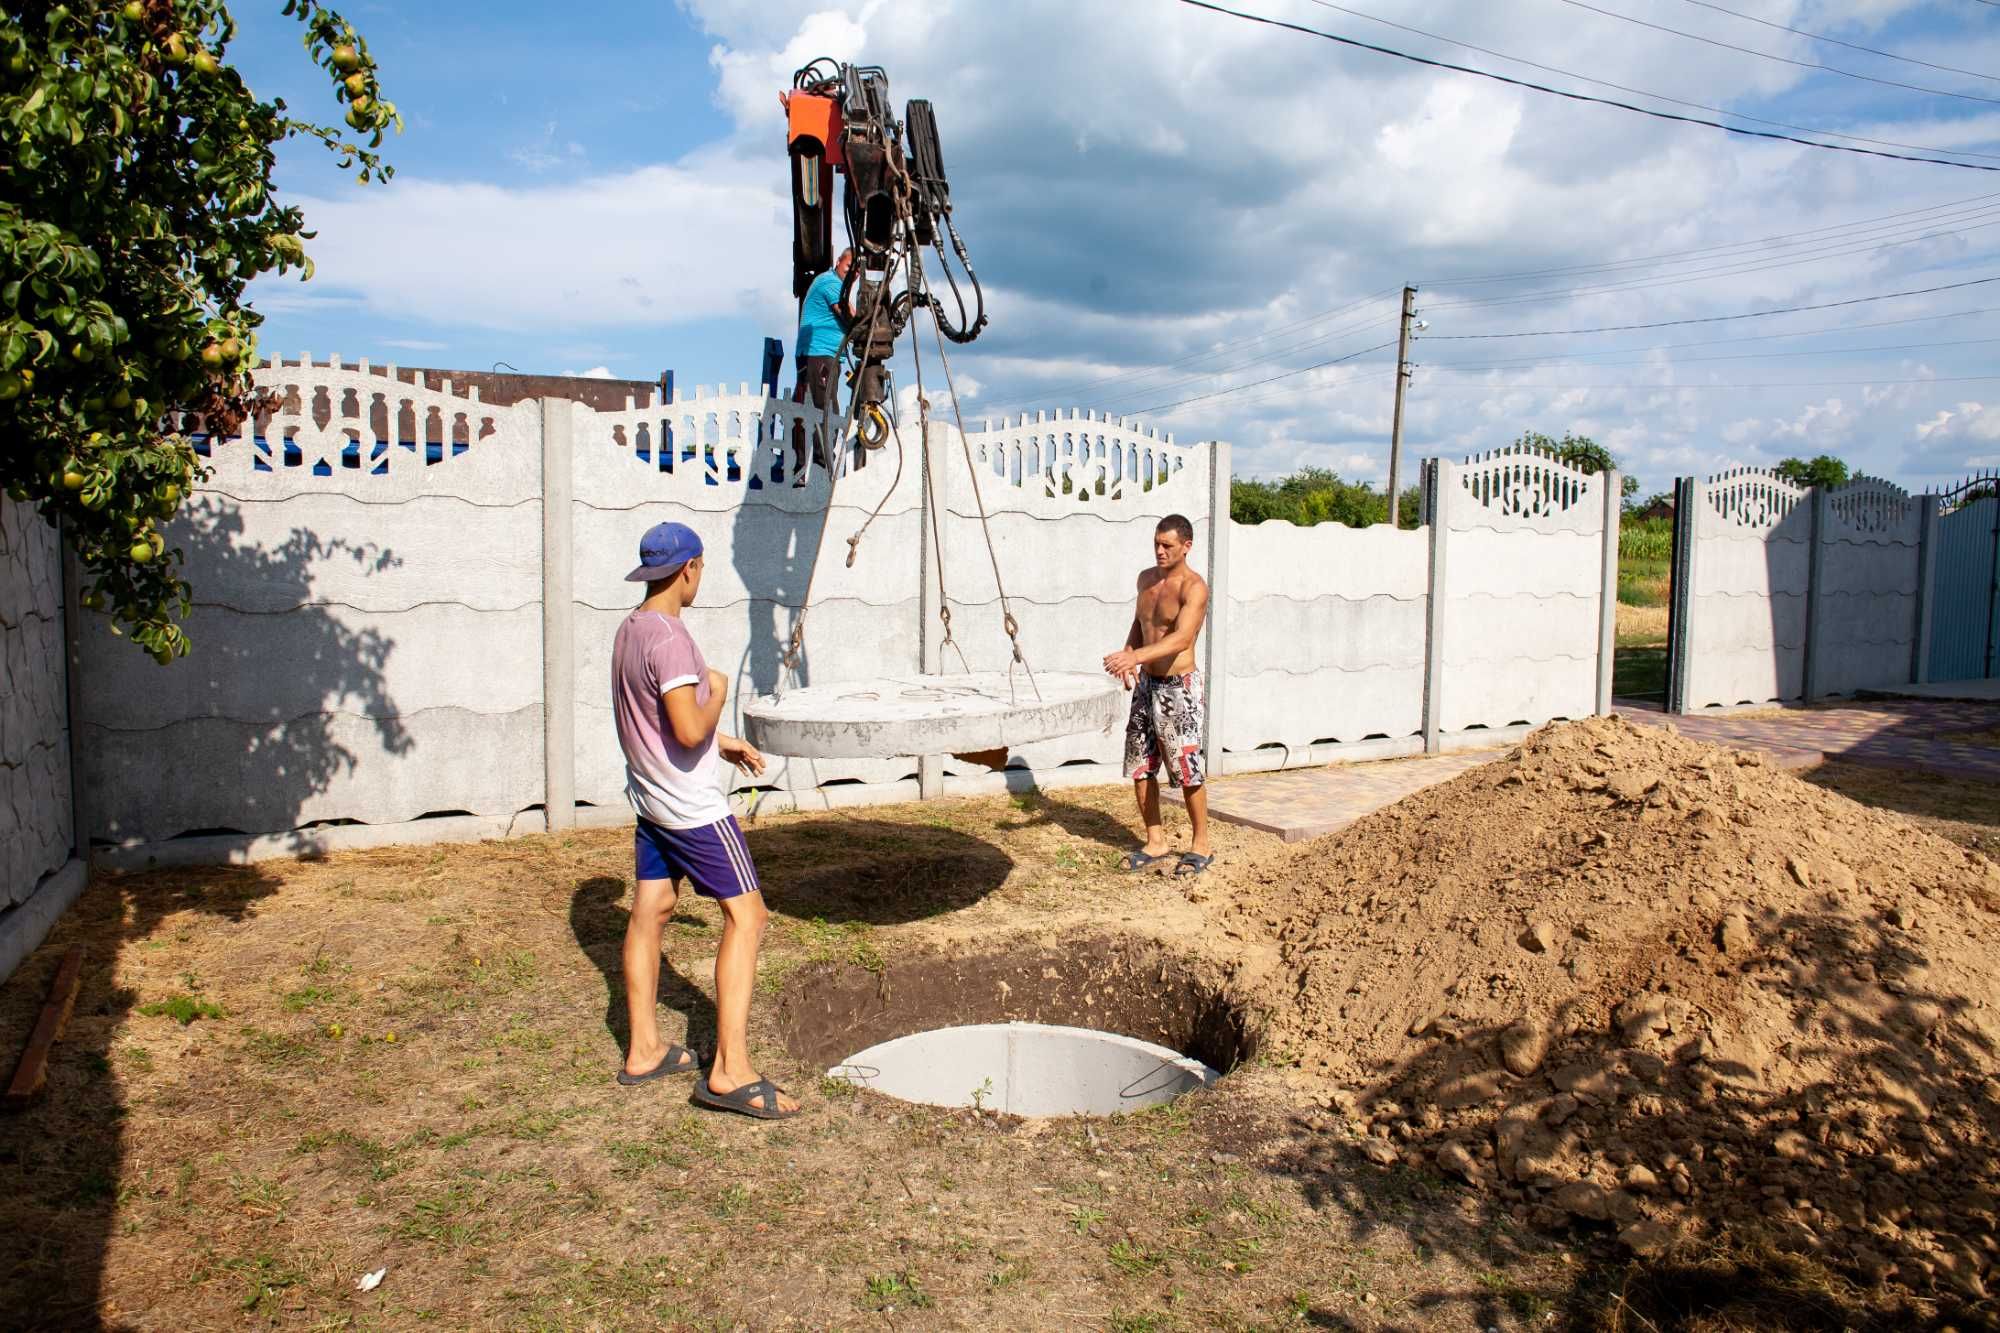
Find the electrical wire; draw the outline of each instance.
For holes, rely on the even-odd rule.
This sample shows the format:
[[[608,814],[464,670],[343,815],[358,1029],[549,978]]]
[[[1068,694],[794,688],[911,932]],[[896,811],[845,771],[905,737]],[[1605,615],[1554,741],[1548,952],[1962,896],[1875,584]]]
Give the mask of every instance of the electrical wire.
[[[1138,409],[1125,415],[1139,415],[1163,411],[1197,402],[1207,401],[1346,362],[1395,345],[1395,341],[1391,340],[1377,345],[1311,365],[1290,370],[1256,381],[1188,398]]]
[[[2000,77],[1904,56],[1870,47],[1825,34],[1810,31],[1743,13],[1706,0],[1684,0],[1684,2],[1766,27],[1787,32],[1883,58],[1991,81],[2000,81]]]
[[[1789,134],[1745,128],[1547,86],[1489,71],[1423,56],[1281,20],[1233,9],[1205,0],[1175,0],[1178,3],[1219,13],[1245,21],[1287,30],[1414,63],[1470,75],[1574,101],[1611,107],[1662,120],[1701,126],[1744,137],[1786,142],[1818,149],[1983,172],[2000,172],[2000,165],[1967,162],[1824,142]]]
[[[1782,121],[1637,88],[1517,56],[1387,19],[1326,0],[1309,0],[1321,7],[1435,41],[1473,51],[1512,63],[1573,79],[1588,84],[1704,112],[1782,129],[1886,147],[1929,153],[1943,153],[2000,160],[2000,155],[1936,147],[1868,137],[1812,126]]]
[[[1833,249],[1815,248],[1812,253],[1780,259],[1748,259],[1671,276],[1648,277],[1590,287],[1545,289],[1505,296],[1426,304],[1426,312],[1473,307],[1490,307],[1540,302],[1560,298],[1630,292],[1717,278],[1768,272],[1844,257],[1876,253],[1897,247],[2000,225],[2000,215],[1968,226],[1921,232],[1888,240],[1873,238]]]
[[[1278,349],[1270,355],[1255,357],[1232,365],[1181,377],[1148,387],[1143,392],[1147,395],[1157,395],[1176,391],[1204,381],[1211,381],[1221,376],[1273,365],[1283,359],[1324,345],[1333,341],[1384,326],[1396,325],[1399,315],[1354,325]],[[1135,396],[1131,391],[1114,395],[1113,400]]]
[[[1388,299],[1401,289],[1392,287],[1346,305],[1268,330],[1260,335],[1188,355],[1159,365],[1135,368],[1042,391],[1036,398],[1070,397],[1112,384],[1170,370],[1263,342],[1293,331],[1338,318]]]
[[[1593,365],[1677,365],[1689,363],[1804,357],[1832,357],[1872,352],[1897,351],[1994,344],[2000,342],[2000,337],[1838,348],[1820,348],[1775,352],[1735,353],[1721,355],[1673,357],[1660,361],[1644,358],[1622,361],[1614,360],[1592,361]],[[1426,362],[1427,369],[1450,369],[1461,372],[1507,369],[1527,366],[1560,364],[1580,356],[1602,356],[1608,353],[1583,353],[1548,357],[1510,358],[1488,363],[1458,362]],[[1628,351],[1640,351],[1645,349],[1621,349]]]
[[[1923,295],[2000,282],[2000,275],[1956,283],[1822,303],[1734,314],[1568,330],[1535,330],[1489,333],[1448,335],[1426,335],[1431,341],[1454,340],[1481,340],[1518,337],[1568,336],[1721,322],[1843,307],[1908,296]]]
[[[1603,389],[1677,391],[1688,390],[1819,388],[1851,388],[1922,384],[1946,384],[2000,381],[2000,375],[1977,375],[1971,376],[1852,380],[1758,382],[1744,383],[1637,383],[1633,384],[1601,383],[1566,384],[1526,383],[1428,384],[1425,391],[1485,391],[1528,389],[1561,390],[1590,390]]]
[[[1584,0],[1559,0],[1560,3],[1649,29],[1717,47],[1801,68],[1816,70],[1875,84],[1930,95],[2000,106],[2000,98],[1933,88],[1869,75],[1814,61],[1798,59],[1755,49],[1671,27],[1599,7]]]
[[[1717,256],[1734,250],[1786,243],[1851,229],[1872,227],[1876,224],[1940,213],[1950,214],[1977,205],[1975,212],[1983,212],[1985,206],[2000,200],[2000,193],[1989,193],[1913,210],[1882,215],[1720,246],[1694,248],[1590,265],[1563,266],[1501,274],[1425,279],[1425,286],[1466,286],[1587,273],[1608,269],[1649,266],[1657,262],[1699,256]]]

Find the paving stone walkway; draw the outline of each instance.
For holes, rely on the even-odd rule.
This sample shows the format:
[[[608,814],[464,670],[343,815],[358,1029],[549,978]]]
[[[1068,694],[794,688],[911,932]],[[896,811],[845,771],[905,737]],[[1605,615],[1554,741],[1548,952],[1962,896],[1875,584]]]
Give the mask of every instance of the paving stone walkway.
[[[1616,710],[1639,725],[1672,725],[1681,735],[1715,744],[1761,751],[1786,768],[1805,768],[1833,759],[1912,769],[1941,776],[2000,783],[2000,703],[1899,699],[1842,705],[1669,717],[1651,706],[1619,700]],[[1269,832],[1290,843],[1331,833],[1410,794],[1495,759],[1498,749],[1439,756],[1348,764],[1222,778],[1208,784],[1212,817]]]
[[[1618,707],[1635,722],[1651,725],[1671,724],[1680,734],[1712,743],[1762,751],[1787,768],[1806,768],[1830,759],[1917,770],[1948,777],[2000,783],[2000,705],[1973,702],[1897,699],[1840,705],[1668,717],[1653,709]]]
[[[1485,750],[1441,756],[1330,765],[1326,767],[1227,777],[1208,783],[1209,807],[1212,818],[1271,832],[1287,843],[1323,836],[1421,789],[1449,779],[1495,758],[1499,750]],[[1169,797],[1178,800],[1179,793],[1169,788]]]

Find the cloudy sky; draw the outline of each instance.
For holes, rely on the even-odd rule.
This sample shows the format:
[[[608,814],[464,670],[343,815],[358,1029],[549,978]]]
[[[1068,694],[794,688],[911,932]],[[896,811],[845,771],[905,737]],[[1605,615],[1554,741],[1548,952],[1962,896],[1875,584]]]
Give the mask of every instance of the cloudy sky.
[[[953,360],[974,417],[1038,408],[1094,407],[1235,445],[1238,473],[1272,476],[1309,462],[1373,481],[1386,474],[1399,287],[1414,282],[1423,320],[1405,428],[1408,456],[1461,455],[1506,444],[1523,430],[1593,435],[1653,492],[1679,474],[1828,451],[1914,488],[2000,461],[2000,3],[1963,0],[1220,0],[1230,7],[1334,35],[1661,111],[1960,165],[1901,161],[1722,133],[1437,69],[1170,0],[574,0],[560,9],[527,0],[349,5],[406,120],[389,185],[356,187],[301,144],[283,157],[280,183],[317,229],[315,281],[260,283],[265,352],[652,378],[670,367],[681,385],[755,379],[763,336],[791,337],[788,207],[779,89],[815,55],[885,65],[896,101],[923,96],[935,104],[959,227],[987,289],[991,329]],[[243,0],[235,58],[259,91],[307,111],[325,97],[274,0]]]

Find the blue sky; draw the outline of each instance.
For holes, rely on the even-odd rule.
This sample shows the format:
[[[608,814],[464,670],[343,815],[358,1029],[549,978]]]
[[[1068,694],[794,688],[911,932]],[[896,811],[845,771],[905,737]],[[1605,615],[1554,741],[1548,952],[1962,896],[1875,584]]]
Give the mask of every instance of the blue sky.
[[[1593,434],[1653,491],[1683,473],[1825,451],[1914,486],[2000,462],[1999,284],[1844,306],[1830,304],[2000,275],[2000,173],[1904,163],[1727,136],[1415,66],[1162,0],[1059,1],[699,0],[563,5],[429,2],[350,8],[408,125],[386,148],[399,174],[384,187],[355,187],[303,143],[282,155],[280,185],[318,228],[315,281],[259,284],[265,352],[650,378],[671,367],[681,385],[753,379],[763,336],[790,337],[788,218],[778,90],[806,57],[824,54],[887,65],[896,102],[922,95],[936,104],[960,227],[989,290],[992,330],[954,359],[970,413],[1079,406],[1137,415],[1189,437],[1231,439],[1239,472],[1269,476],[1311,462],[1368,480],[1386,472],[1396,288],[1417,281],[1425,321],[1405,429],[1408,453],[1458,455],[1503,445],[1523,430]],[[2000,167],[1999,8],[1969,0],[1342,0],[1351,10],[1565,71],[1537,70],[1306,0],[1242,0],[1233,7],[1498,72],[1701,116],[1662,97]],[[306,110],[329,103],[276,0],[241,0],[233,57],[257,89]],[[1673,322],[1671,327],[1563,337],[1466,337]],[[1743,320],[1717,318],[1801,304],[1826,309]],[[1768,25],[1840,38],[1858,51]]]

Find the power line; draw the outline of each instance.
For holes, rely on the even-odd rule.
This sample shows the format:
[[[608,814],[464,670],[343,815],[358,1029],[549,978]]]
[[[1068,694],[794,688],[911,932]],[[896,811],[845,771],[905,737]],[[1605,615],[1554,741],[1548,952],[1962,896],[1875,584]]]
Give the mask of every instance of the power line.
[[[1771,131],[1755,130],[1547,86],[1501,74],[1418,55],[1270,17],[1235,10],[1204,0],[1177,0],[1181,3],[1259,24],[1292,31],[1417,64],[1462,73],[1579,102],[1607,106],[1666,121],[1703,126],[1739,136],[1786,142],[1819,149],[1985,172],[2000,172],[2000,166],[1967,162],[1830,143]]]
[[[1936,96],[2000,106],[2000,99],[1976,94],[1956,92],[1877,77],[1815,61],[1798,59],[1755,49],[1671,27],[1599,7],[1584,0],[1559,0],[1559,2],[1607,17],[1678,37],[1801,68],[1812,69],[1879,85]]]
[[[1938,64],[1877,49],[1821,33],[1817,33],[1743,13],[1706,0],[1684,0],[1690,4],[1764,26],[1884,58],[1913,64],[1945,72],[1949,72],[1999,82],[1994,75]]]
[[[1567,336],[1711,323],[1843,307],[1908,296],[1921,295],[1999,282],[2000,275],[1957,283],[1822,303],[1735,314],[1569,330],[1539,330],[1459,335],[1426,335],[1432,340],[1480,340],[1519,337]]]
[[[1716,339],[1704,339],[1664,344],[1653,344],[1579,351],[1565,351],[1559,354],[1560,359],[1613,356],[1642,352],[1737,345],[1747,343],[1838,335],[1866,329],[1890,327],[1968,317],[2000,311],[2000,305],[1936,314],[1831,326],[1827,328]],[[1551,358],[1540,353],[1498,359],[1490,364],[1534,365],[1550,363]],[[1836,354],[1842,349],[1817,349],[1826,354]]]
[[[1598,365],[1638,365],[1659,364],[1674,365],[1703,362],[1805,357],[1831,357],[1870,352],[1897,351],[1993,344],[2000,341],[2000,337],[1990,338],[1949,340],[1919,343],[1837,348],[1821,348],[1776,352],[1732,353],[1723,355],[1675,357],[1659,363],[1644,358],[1626,361],[1598,361]],[[1509,358],[1489,363],[1459,362],[1427,362],[1427,368],[1466,371],[1503,369],[1537,365],[1554,365],[1583,356],[1611,355],[1611,353],[1580,353],[1546,357]],[[1643,351],[1649,349],[1619,349],[1624,352]]]
[[[1602,285],[1561,289],[1544,289],[1502,297],[1479,298],[1427,305],[1427,312],[1532,303],[1565,297],[1577,297],[1637,291],[1720,277],[1761,273],[1859,254],[1870,254],[1896,247],[2000,225],[2000,216],[1963,227],[1926,231],[1888,239],[1873,237],[1826,249],[1824,241],[1811,253],[1783,258],[1770,256],[1742,258],[1728,263],[1671,276],[1646,276]]]
[[[1160,365],[1136,368],[1039,392],[1035,397],[1044,399],[1051,396],[1065,397],[1099,388],[1112,383],[1141,378],[1193,363],[1224,355],[1315,324],[1326,322],[1379,303],[1401,289],[1391,288],[1329,311],[1324,311],[1293,323],[1276,327],[1256,336],[1186,356]],[[1371,326],[1364,323],[1351,331]],[[1325,337],[1340,336],[1336,332]],[[1154,386],[1152,392],[1164,386]]]
[[[1927,153],[1948,153],[1963,157],[1981,157],[2000,160],[2000,155],[1989,154],[1885,140],[1773,119],[1637,88],[1517,56],[1387,19],[1326,0],[1309,0],[1321,7],[1432,40],[1589,84],[1696,110],[1787,130],[1891,148]]]
[[[1568,390],[1593,390],[1598,389],[1667,391],[1806,388],[1849,388],[1920,384],[1945,384],[2000,381],[2000,375],[1977,375],[1971,376],[1852,380],[1758,382],[1736,383],[1639,383],[1629,384],[1607,383],[1559,384],[1531,383],[1499,384],[1434,384],[1426,386],[1426,391],[1475,391],[1489,392],[1523,389]]]
[[[1565,276],[1618,268],[1649,266],[1657,262],[1696,256],[1717,256],[1734,250],[1801,241],[1806,238],[1936,213],[1953,214],[1974,205],[1981,206],[1970,211],[1981,212],[1993,201],[2000,200],[2000,192],[1947,202],[1919,209],[1900,212],[1715,247],[1703,247],[1588,265],[1564,266],[1506,274],[1426,279],[1427,284],[1433,286],[1460,286],[1517,281],[1535,277]]]
[[[1260,380],[1172,402],[1134,410],[1126,415],[1136,415],[1167,410],[1193,403],[1225,396],[1345,362],[1394,345],[1392,340],[1377,345],[1322,362],[1288,371]]]

